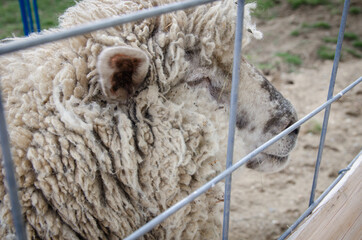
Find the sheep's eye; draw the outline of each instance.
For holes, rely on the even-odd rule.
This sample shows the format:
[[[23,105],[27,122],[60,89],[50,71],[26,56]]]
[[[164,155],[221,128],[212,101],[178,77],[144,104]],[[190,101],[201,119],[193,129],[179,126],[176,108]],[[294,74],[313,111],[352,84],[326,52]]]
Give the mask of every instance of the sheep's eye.
[[[196,87],[196,86],[200,87],[204,87],[208,89],[210,94],[213,98],[219,102],[226,101],[223,99],[223,89],[218,87],[213,86],[209,77],[202,77],[192,81],[187,82],[187,85],[192,87]]]
[[[200,78],[196,80],[188,82],[186,83],[190,86],[194,86],[198,85],[203,84],[211,85],[211,80],[207,77],[204,77]]]

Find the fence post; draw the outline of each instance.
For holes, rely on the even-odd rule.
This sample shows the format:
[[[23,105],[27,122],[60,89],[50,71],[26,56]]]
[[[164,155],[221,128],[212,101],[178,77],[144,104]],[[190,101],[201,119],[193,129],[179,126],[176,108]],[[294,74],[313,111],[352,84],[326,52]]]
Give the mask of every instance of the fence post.
[[[19,4],[22,18],[22,21],[23,25],[24,35],[27,36],[31,33],[34,32],[33,20],[32,11],[33,9],[37,30],[36,28],[37,32],[41,31],[40,25],[40,21],[38,11],[37,1],[35,0],[32,1],[33,8],[31,7],[30,0],[19,0]]]
[[[41,30],[39,15],[38,11],[37,0],[33,0],[33,7],[35,19],[36,24],[37,28],[37,32],[40,32]]]
[[[25,4],[27,15],[27,20],[29,24],[30,30],[30,32],[34,32],[33,22],[32,13],[32,9],[30,3],[30,1],[29,0],[25,0]]]
[[[23,26],[24,35],[29,35],[29,29],[27,17],[26,9],[24,0],[19,0],[19,2],[21,14]]]

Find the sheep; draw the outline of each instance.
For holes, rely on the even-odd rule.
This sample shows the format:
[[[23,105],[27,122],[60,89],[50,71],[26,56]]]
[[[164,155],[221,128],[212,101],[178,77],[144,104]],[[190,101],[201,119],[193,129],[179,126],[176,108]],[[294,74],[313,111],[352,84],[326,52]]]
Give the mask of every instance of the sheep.
[[[0,60],[0,73],[13,156],[19,188],[19,194],[28,237],[34,239],[122,239],[220,173],[224,167],[231,85],[231,68],[236,8],[234,1],[223,1],[102,30],[2,56]],[[241,156],[264,142],[296,121],[297,117],[293,107],[253,66],[243,59],[241,65],[237,120],[236,156]],[[220,234],[219,202],[222,198],[221,186],[215,186],[144,236],[144,239],[216,239]],[[42,33],[54,32],[99,19],[128,13],[169,3],[172,0],[83,0],[67,10],[60,18],[59,27]],[[277,171],[287,164],[289,154],[295,144],[297,135],[296,130],[248,162],[247,166],[260,171]],[[2,180],[0,191],[0,239],[15,239],[8,195]],[[253,38],[260,39],[262,35],[251,21],[250,10],[256,5],[250,4],[245,7],[243,47]]]

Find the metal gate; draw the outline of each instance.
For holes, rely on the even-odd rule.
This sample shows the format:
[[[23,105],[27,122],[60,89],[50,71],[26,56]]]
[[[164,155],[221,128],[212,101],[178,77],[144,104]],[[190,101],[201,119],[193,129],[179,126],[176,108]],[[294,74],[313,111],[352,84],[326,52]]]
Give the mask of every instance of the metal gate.
[[[291,126],[256,149],[234,164],[232,163],[236,117],[237,97],[237,92],[239,80],[239,70],[241,55],[241,44],[243,29],[244,0],[238,0],[234,53],[230,115],[229,122],[229,132],[226,165],[227,169],[185,198],[143,226],[126,238],[127,240],[139,238],[148,232],[157,225],[205,192],[219,182],[225,179],[223,231],[223,239],[228,239],[229,225],[231,181],[231,174],[249,160],[283,137],[289,134],[318,113],[325,109],[324,118],[319,148],[310,200],[310,206],[306,211],[279,239],[285,239],[297,226],[317,205],[324,197],[343,176],[348,169],[343,170],[329,188],[315,202],[314,197],[326,134],[331,104],[340,98],[346,93],[362,81],[362,77],[359,78],[333,97],[335,82],[341,51],[344,33],[349,6],[349,0],[345,1],[333,66],[327,99],[327,101]],[[109,19],[102,20],[55,33],[43,35],[29,39],[7,43],[0,46],[0,55],[24,49],[42,44],[67,38],[118,25],[156,16],[170,12],[213,2],[218,0],[188,0],[137,12]],[[13,165],[11,158],[10,148],[2,102],[0,104],[0,122],[1,144],[3,153],[4,165],[6,172],[6,180],[8,184],[14,224],[18,239],[26,239],[26,234],[21,213],[21,207],[18,199],[16,182]]]

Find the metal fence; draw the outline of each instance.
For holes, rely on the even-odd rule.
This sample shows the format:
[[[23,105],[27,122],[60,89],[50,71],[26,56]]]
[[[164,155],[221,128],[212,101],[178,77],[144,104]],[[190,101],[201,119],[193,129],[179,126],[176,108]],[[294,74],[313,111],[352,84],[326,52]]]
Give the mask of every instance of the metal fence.
[[[315,192],[327,128],[331,104],[337,100],[362,81],[362,77],[360,77],[340,92],[333,97],[333,93],[340,56],[349,6],[349,0],[345,1],[334,60],[327,99],[327,101],[288,128],[259,147],[234,164],[232,163],[234,142],[234,138],[236,118],[237,92],[239,80],[239,70],[241,55],[241,44],[243,28],[244,0],[238,0],[237,13],[232,80],[231,102],[229,125],[229,132],[227,154],[227,169],[201,187],[143,226],[126,238],[127,240],[139,238],[148,232],[157,225],[205,192],[219,182],[225,179],[225,189],[223,231],[222,235],[223,239],[228,239],[229,225],[231,181],[231,174],[249,160],[283,137],[289,134],[318,113],[325,109],[324,119],[322,129],[319,148],[310,200],[310,206],[306,211],[279,239],[285,239],[297,226],[307,216],[308,216],[317,205],[343,176],[348,169],[348,167],[342,171],[329,188],[314,202]],[[185,1],[157,7],[113,18],[98,21],[59,32],[22,40],[11,42],[0,46],[0,55],[24,49],[42,44],[67,38],[114,26],[160,15],[166,13],[213,2],[218,0],[188,0]],[[16,182],[13,165],[11,157],[10,148],[4,113],[2,102],[0,100],[0,123],[1,145],[3,154],[4,164],[12,209],[13,219],[16,232],[18,239],[26,239],[26,234],[21,213],[21,207],[18,199]]]

